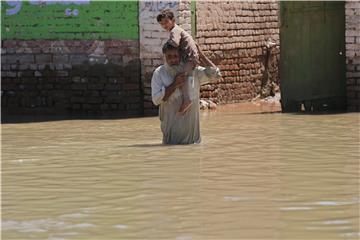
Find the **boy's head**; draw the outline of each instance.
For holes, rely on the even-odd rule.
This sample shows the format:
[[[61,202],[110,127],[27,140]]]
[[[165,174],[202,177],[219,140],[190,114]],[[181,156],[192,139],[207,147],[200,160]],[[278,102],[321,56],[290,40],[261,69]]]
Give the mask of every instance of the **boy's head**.
[[[159,15],[158,13],[157,19],[158,23],[167,31],[171,31],[171,30],[175,25],[175,20],[174,13],[168,9],[165,9],[167,10],[163,10]]]

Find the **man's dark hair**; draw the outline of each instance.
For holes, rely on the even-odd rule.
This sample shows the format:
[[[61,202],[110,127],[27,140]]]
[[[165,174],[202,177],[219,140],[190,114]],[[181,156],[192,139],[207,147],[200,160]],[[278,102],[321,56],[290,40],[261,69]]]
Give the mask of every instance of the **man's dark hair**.
[[[158,14],[157,19],[157,20],[159,23],[162,19],[167,18],[171,20],[174,19],[174,14],[171,10],[167,9],[164,10],[160,12],[162,13]]]
[[[168,41],[163,45],[162,49],[162,53],[164,54],[168,51],[171,50],[175,50],[179,51],[179,48],[174,46],[169,43],[169,41]]]

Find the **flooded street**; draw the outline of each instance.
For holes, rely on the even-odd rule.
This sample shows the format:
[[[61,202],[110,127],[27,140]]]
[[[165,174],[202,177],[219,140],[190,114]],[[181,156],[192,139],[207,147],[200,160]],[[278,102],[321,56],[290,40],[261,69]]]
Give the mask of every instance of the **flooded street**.
[[[307,115],[274,113],[263,114],[264,110],[254,111],[227,106],[214,111],[201,113],[201,125],[202,143],[198,145],[176,146],[161,146],[160,122],[157,117],[113,120],[72,120],[40,122],[2,125],[2,239],[174,239],[179,240],[212,239],[360,239],[359,220],[359,113]]]

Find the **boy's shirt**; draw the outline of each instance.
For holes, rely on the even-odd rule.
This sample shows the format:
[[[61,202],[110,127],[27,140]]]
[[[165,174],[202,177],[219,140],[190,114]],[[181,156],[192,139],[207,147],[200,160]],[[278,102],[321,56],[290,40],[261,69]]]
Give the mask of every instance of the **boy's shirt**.
[[[186,31],[176,24],[170,32],[169,43],[175,47],[179,47],[181,51],[182,59],[182,60],[186,62],[189,61],[197,61],[199,57],[195,41],[193,39],[190,34],[189,35]]]

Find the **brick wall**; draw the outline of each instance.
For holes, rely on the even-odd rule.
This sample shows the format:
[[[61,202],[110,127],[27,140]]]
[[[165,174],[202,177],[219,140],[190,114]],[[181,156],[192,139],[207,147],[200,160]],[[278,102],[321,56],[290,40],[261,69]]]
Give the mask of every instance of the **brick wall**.
[[[180,2],[179,0],[178,13],[178,21],[177,21],[179,25],[180,26],[186,31],[190,34],[191,34],[191,0],[181,0]]]
[[[47,1],[17,1],[11,3],[7,1],[2,4],[1,13],[2,39],[1,43],[2,97],[2,112],[4,117],[10,114],[44,115],[57,114],[65,115],[74,114],[81,114],[102,115],[113,114],[125,116],[142,114],[142,91],[140,81],[138,2],[134,1],[113,1],[109,2],[95,1],[65,1],[61,4]]]
[[[137,13],[132,13],[122,20],[126,22],[138,14],[138,24],[133,20],[130,29],[123,24],[120,30],[111,28],[98,35],[85,35],[80,40],[71,40],[73,32],[52,33],[63,37],[63,40],[16,40],[23,32],[13,32],[15,22],[8,19],[34,8],[32,11],[45,10],[36,5],[24,5],[21,11],[5,17],[2,22],[3,30],[10,31],[1,42],[2,72],[2,114],[113,114],[126,115],[157,114],[157,110],[151,101],[151,77],[154,69],[163,63],[161,48],[168,38],[168,33],[164,31],[156,21],[157,14],[164,9],[172,9],[175,13],[178,24],[191,33],[191,0],[161,1],[140,1],[136,6],[126,3],[114,3],[114,9],[136,9]],[[274,1],[254,2],[220,1],[205,1],[197,0],[196,5],[196,40],[204,51],[221,69],[223,77],[218,83],[205,85],[201,89],[201,97],[220,103],[230,103],[248,100],[258,96],[264,97],[274,94],[279,83],[278,68],[279,50],[278,3]],[[346,6],[346,44],[348,109],[359,111],[360,85],[360,17],[359,2],[347,1]],[[131,40],[86,40],[92,36],[97,39],[117,33],[117,37],[130,33]],[[80,12],[78,16],[66,16],[70,18],[85,18],[85,7],[96,9],[100,7],[89,2]],[[39,29],[39,33],[27,32],[23,39],[40,38],[42,33]],[[100,10],[90,14],[99,16],[104,13]],[[60,4],[56,13],[63,14]],[[139,39],[136,38],[137,25],[139,30]],[[8,9],[2,8],[3,17]],[[85,26],[87,22],[81,19],[80,23]],[[85,32],[87,28],[83,27],[79,30]]]
[[[121,115],[150,114],[157,114],[157,110],[151,100],[151,78],[154,69],[163,63],[163,57],[161,51],[162,45],[167,41],[169,34],[162,29],[156,20],[157,14],[164,9],[174,10],[178,24],[191,33],[191,0],[177,0],[175,1],[140,1],[137,6],[138,14],[139,39],[127,40],[87,40],[86,38],[100,39],[103,34],[133,34],[126,37],[135,37],[134,4],[117,2],[111,9],[130,9],[130,13],[123,16],[125,22],[132,18],[131,29],[122,24],[121,31],[117,28],[110,28],[99,35],[75,35],[71,32],[54,32],[51,36],[62,40],[41,40],[43,32],[36,33],[26,32],[26,36],[21,32],[14,32],[2,41],[2,113],[24,114],[117,114]],[[278,44],[277,11],[277,4],[273,2],[252,3],[248,2],[221,2],[197,1],[197,40],[205,52],[221,69],[224,77],[220,83],[202,87],[202,97],[221,103],[228,103],[251,99],[261,93],[269,95],[274,83],[278,81],[277,70],[278,48],[265,49],[265,40],[269,37]],[[88,2],[75,14],[66,15],[65,22],[77,17],[81,26],[80,32],[86,34],[88,22],[84,20],[88,18],[86,8],[96,9],[89,15],[104,18],[103,11],[97,11],[98,8],[110,8],[106,5]],[[23,20],[28,16],[22,14],[26,12],[37,12],[45,14],[53,10],[30,4],[23,4],[21,11],[7,15],[4,21],[8,29],[14,29],[12,18]],[[59,5],[56,14],[64,14],[63,10],[64,6]],[[14,40],[18,37],[22,38],[31,40]],[[120,16],[116,10],[113,16]],[[86,39],[69,40],[78,37]],[[4,13],[10,9],[1,9]],[[61,27],[66,23],[60,22]]]
[[[347,74],[346,72],[347,80],[347,105],[349,111],[360,111],[360,2],[356,1],[349,1],[345,3],[346,25],[346,30],[345,34],[346,38],[346,54]]]
[[[139,40],[109,40],[105,41],[91,40],[3,40],[1,49],[2,91],[2,113],[4,118],[9,114],[25,114],[29,115],[44,114],[97,114],[102,115],[113,114],[125,116],[142,114],[142,103],[140,83]]]
[[[279,80],[278,72],[279,50],[278,3],[274,1],[254,2],[222,1],[197,1],[196,5],[197,29],[197,35],[196,39],[206,55],[210,57],[221,69],[223,77],[219,83],[203,86],[201,96],[219,103],[233,103],[251,99],[262,94],[263,97],[274,94]],[[268,39],[276,44],[268,49],[265,44]]]
[[[218,83],[206,85],[201,88],[201,97],[220,103],[230,103],[248,100],[260,95],[264,97],[274,94],[279,82],[278,70],[279,52],[278,2],[240,2],[232,1],[226,2],[212,1],[196,1],[196,25],[197,31],[196,40],[204,51],[221,69],[224,78]],[[156,16],[161,10],[169,8],[175,12],[178,24],[190,33],[191,29],[191,0],[169,2],[147,1],[140,2],[140,56],[142,63],[142,81],[144,92],[144,110],[146,114],[154,114],[158,112],[151,102],[151,77],[154,69],[163,63],[161,48],[168,38],[168,33],[163,30],[156,21]],[[274,42],[275,46],[266,49],[266,41]]]

